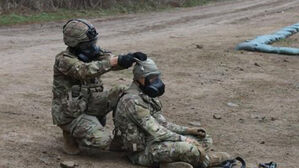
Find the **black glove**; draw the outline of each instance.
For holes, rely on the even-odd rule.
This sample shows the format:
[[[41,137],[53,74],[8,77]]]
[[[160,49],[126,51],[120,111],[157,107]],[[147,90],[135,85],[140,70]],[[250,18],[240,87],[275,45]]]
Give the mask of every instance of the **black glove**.
[[[147,55],[145,53],[139,52],[135,52],[134,54],[133,52],[133,57],[139,59],[137,60],[143,61],[147,60]]]
[[[118,58],[118,65],[124,68],[128,68],[131,67],[134,62],[136,62],[135,58],[139,60],[144,61],[147,59],[147,55],[141,52],[134,52],[136,53],[131,54],[133,53],[129,53],[126,55],[120,55]]]
[[[133,56],[134,55],[130,53],[126,55],[122,55],[118,56],[118,65],[124,68],[128,68],[132,66],[132,65],[135,61]]]

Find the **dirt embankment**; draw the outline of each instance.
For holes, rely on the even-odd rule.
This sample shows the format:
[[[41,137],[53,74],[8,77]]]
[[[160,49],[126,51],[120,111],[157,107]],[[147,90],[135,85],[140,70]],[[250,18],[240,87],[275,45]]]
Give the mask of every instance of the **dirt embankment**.
[[[189,121],[200,121],[214,139],[214,149],[220,151],[226,151],[234,155],[239,155],[245,158],[250,168],[256,168],[258,162],[277,161],[280,167],[297,168],[299,155],[299,61],[298,57],[240,51],[235,51],[234,47],[240,42],[264,34],[274,32],[282,27],[296,23],[299,19],[299,4],[297,0],[236,0],[211,4],[207,6],[145,14],[131,15],[91,20],[101,33],[100,45],[116,54],[139,50],[148,53],[157,63],[163,74],[163,79],[166,84],[166,92],[162,99],[164,106],[164,112],[168,119],[180,124],[189,125]],[[63,154],[61,148],[62,144],[61,131],[52,124],[50,111],[51,105],[52,68],[55,55],[65,48],[62,39],[61,28],[63,23],[55,23],[26,25],[14,27],[0,28],[0,105],[0,167],[8,168],[31,167],[35,168],[46,167],[59,167],[60,160],[73,160],[81,167],[136,167],[128,162],[122,154],[97,151],[85,152],[79,156],[70,156]],[[132,75],[130,70],[119,72],[111,72],[103,77],[106,89],[116,84],[130,84]],[[222,119],[213,119],[214,114],[218,115]],[[112,129],[111,115],[108,126]]]

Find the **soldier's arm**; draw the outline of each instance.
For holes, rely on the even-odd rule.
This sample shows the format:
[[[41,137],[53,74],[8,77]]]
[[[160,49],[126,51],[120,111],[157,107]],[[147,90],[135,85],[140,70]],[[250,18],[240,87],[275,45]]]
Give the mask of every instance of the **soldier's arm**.
[[[188,127],[178,125],[173,123],[166,120],[164,116],[163,116],[161,111],[154,113],[153,116],[159,123],[168,129],[179,134],[184,135],[188,135],[188,131],[187,133]]]
[[[150,111],[147,109],[139,105],[133,100],[129,101],[128,100],[126,107],[128,117],[129,118],[142,129],[153,137],[153,141],[180,141],[185,140],[185,137],[171,131],[159,124],[155,118],[150,115]]]
[[[98,76],[99,76],[106,72],[110,71],[113,65],[113,61],[112,63],[110,59],[103,59],[99,61],[95,61],[87,63],[83,62],[78,59],[74,57],[64,56],[57,58],[56,60],[56,68],[61,72],[66,75],[79,80],[84,80]]]
[[[112,64],[111,70],[114,71],[123,70],[128,68],[125,68],[118,65],[118,57],[110,53],[104,53],[104,55],[100,57],[100,60],[106,60],[104,59],[109,60],[110,60],[111,66]]]

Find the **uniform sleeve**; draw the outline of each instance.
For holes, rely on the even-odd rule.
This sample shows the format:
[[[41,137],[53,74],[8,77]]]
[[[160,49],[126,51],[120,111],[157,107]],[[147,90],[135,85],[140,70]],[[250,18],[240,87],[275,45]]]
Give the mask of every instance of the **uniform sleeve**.
[[[65,75],[66,75],[79,80],[84,80],[92,78],[99,76],[108,71],[111,70],[110,60],[108,59],[104,59],[99,61],[95,61],[88,63],[83,62],[78,59],[74,57],[63,56],[56,59],[56,63],[55,63],[57,70],[58,70]]]
[[[117,56],[116,56],[110,53],[104,53],[102,57],[101,56],[101,60],[104,59],[109,59],[109,60],[113,57],[119,57]],[[127,69],[125,68],[124,68],[118,65],[111,67],[112,72],[113,71],[117,71]]]
[[[153,116],[158,122],[166,128],[176,133],[183,135],[187,135],[187,132],[186,131],[188,127],[178,125],[171,122],[168,122],[162,114],[162,112],[160,111],[155,113],[154,112]]]
[[[171,131],[159,124],[155,118],[150,115],[150,111],[147,109],[139,105],[133,100],[127,102],[127,106],[126,107],[128,118],[129,118],[146,132],[153,137],[153,141],[181,141],[184,137],[178,134]]]

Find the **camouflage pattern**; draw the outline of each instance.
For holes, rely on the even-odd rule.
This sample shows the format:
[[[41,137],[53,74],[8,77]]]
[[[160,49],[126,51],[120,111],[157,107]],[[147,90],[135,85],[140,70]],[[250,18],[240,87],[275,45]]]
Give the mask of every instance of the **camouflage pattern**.
[[[101,120],[111,111],[116,108],[117,101],[122,94],[125,88],[120,86],[111,89],[103,92],[103,85],[100,76],[108,71],[122,69],[119,67],[111,67],[109,59],[112,55],[111,54],[101,53],[98,58],[98,59],[89,63],[85,63],[81,61],[67,49],[56,56],[54,67],[53,89],[52,112],[53,123],[59,126],[70,133],[84,144],[88,146],[95,146],[102,147],[107,145],[110,140],[110,133],[108,133],[98,121]]]
[[[70,133],[72,137],[74,137],[80,146],[93,147],[95,147],[103,150],[107,150],[110,145],[111,141],[111,134],[109,130],[105,129],[96,116],[89,115],[85,114],[81,114],[80,116],[73,120],[72,121],[71,123],[61,126],[60,127],[64,130]]]
[[[94,27],[91,23],[86,20],[82,19],[78,19],[69,22],[64,26],[63,33],[63,39],[65,44],[70,47],[74,47],[78,45],[79,43],[88,41],[90,40],[88,37],[86,32],[88,31],[89,27],[86,25],[87,24],[92,28],[94,28]],[[84,24],[83,22],[87,23],[86,24]],[[80,20],[82,21],[79,21]]]
[[[198,167],[200,161],[201,153],[195,145],[187,142],[180,141],[174,142],[166,141],[162,141],[147,145],[144,151],[133,153],[129,155],[129,159],[133,164],[137,164],[145,166],[154,166],[159,164],[160,163],[168,163],[180,161],[188,163],[194,166],[194,167]]]
[[[132,162],[136,164],[147,166],[151,166],[157,163],[164,162],[169,162],[182,161],[187,162],[195,166],[198,166],[201,154],[204,150],[200,151],[197,146],[184,141],[186,139],[187,131],[187,127],[177,125],[167,121],[162,114],[162,106],[158,98],[151,98],[143,93],[139,88],[135,82],[133,82],[129,89],[125,91],[125,93],[119,101],[114,116],[114,122],[116,130],[120,135],[124,145],[123,147]]]
[[[133,69],[134,80],[136,80],[142,77],[144,77],[144,78],[150,75],[160,75],[161,73],[158,69],[158,68],[152,59],[149,58],[145,61],[141,61],[137,59],[136,58],[136,63]]]

